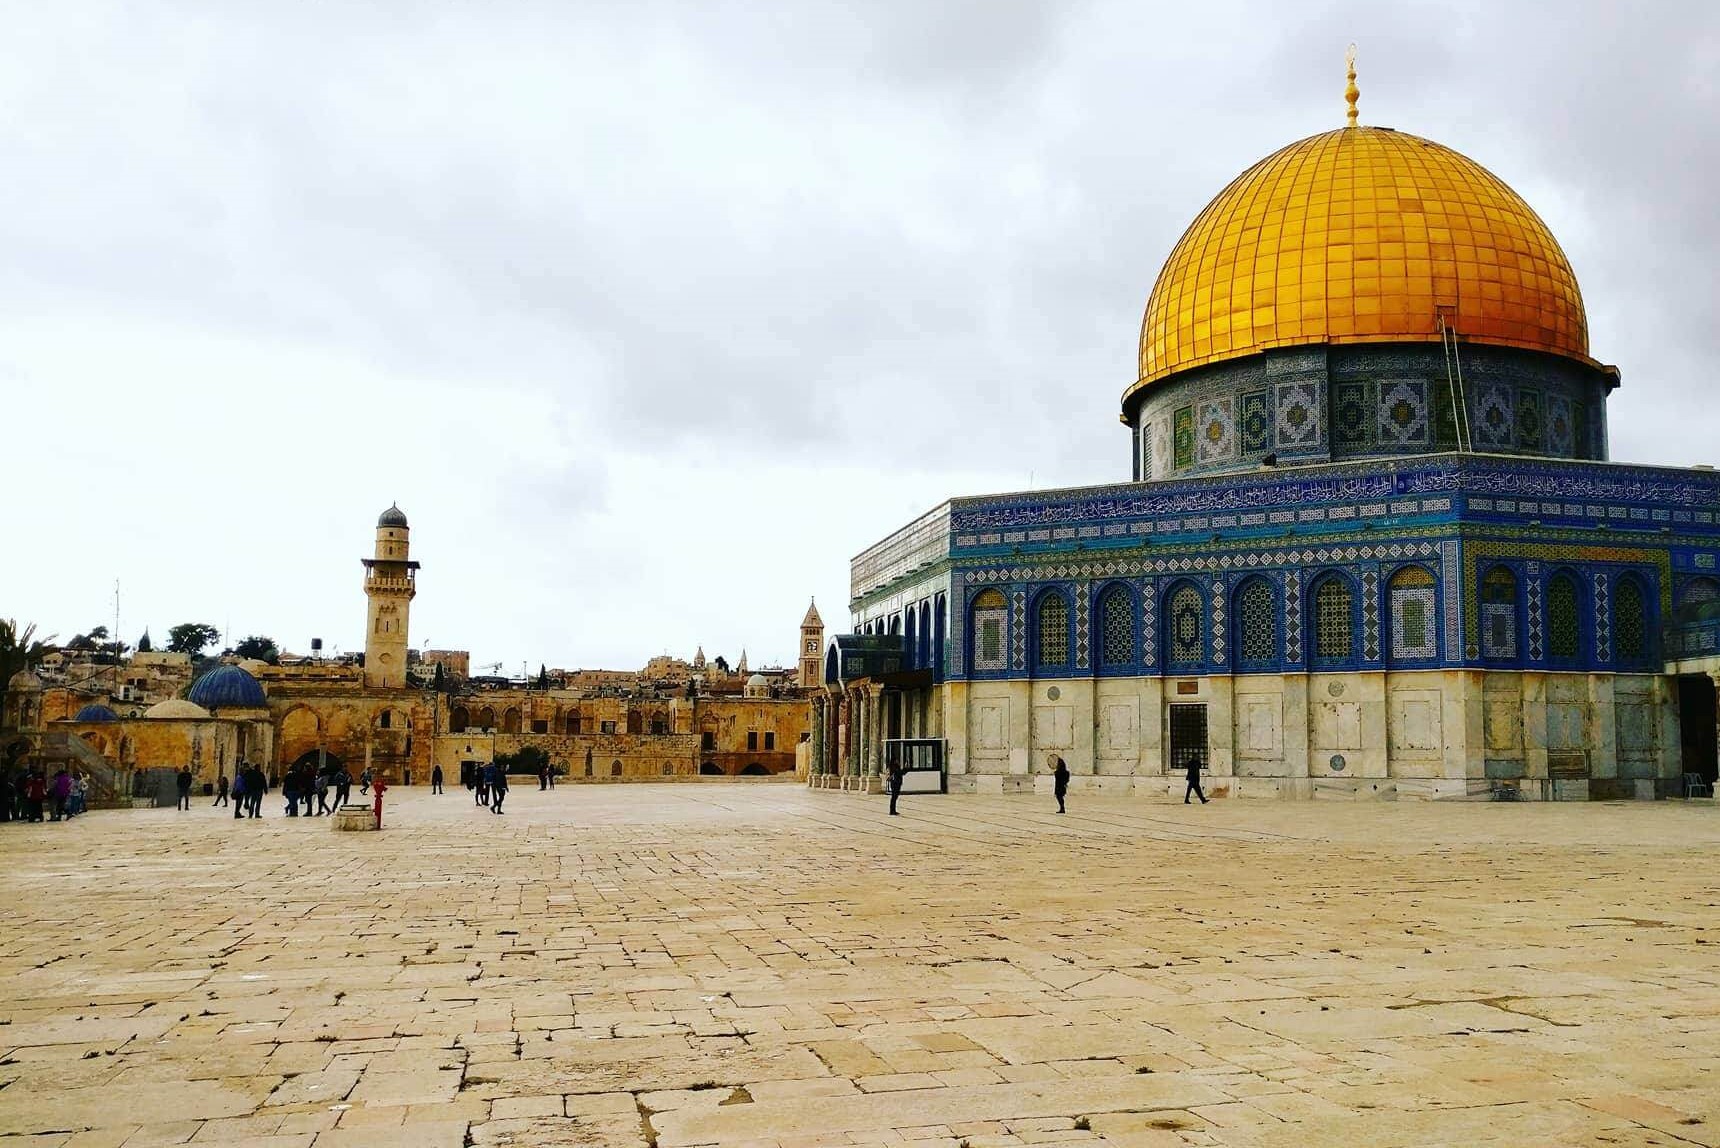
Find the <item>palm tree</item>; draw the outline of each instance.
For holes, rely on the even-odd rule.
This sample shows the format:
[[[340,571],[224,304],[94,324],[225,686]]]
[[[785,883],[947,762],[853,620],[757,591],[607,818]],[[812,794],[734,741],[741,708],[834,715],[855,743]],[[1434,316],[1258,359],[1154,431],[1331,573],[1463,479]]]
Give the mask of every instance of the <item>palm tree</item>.
[[[44,641],[34,640],[35,624],[29,624],[20,630],[16,620],[0,618],[0,691],[13,675],[38,663],[52,649],[53,635]]]

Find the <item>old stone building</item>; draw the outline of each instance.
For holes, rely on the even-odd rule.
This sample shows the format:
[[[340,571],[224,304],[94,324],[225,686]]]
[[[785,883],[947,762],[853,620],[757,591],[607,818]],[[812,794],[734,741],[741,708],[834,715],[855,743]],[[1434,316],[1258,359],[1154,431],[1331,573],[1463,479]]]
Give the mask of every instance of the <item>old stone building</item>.
[[[0,710],[0,728],[18,732],[38,761],[66,761],[91,774],[107,798],[122,799],[130,779],[189,766],[200,783],[212,784],[244,760],[278,776],[294,766],[338,761],[355,776],[367,769],[394,784],[425,784],[438,762],[451,782],[467,767],[533,747],[544,752],[562,777],[576,781],[636,781],[711,776],[770,776],[795,770],[795,747],[807,737],[809,706],[792,670],[770,668],[749,674],[744,651],[736,667],[660,656],[640,671],[547,671],[540,683],[471,677],[467,652],[446,650],[415,658],[408,639],[419,564],[411,558],[407,516],[393,505],[377,520],[372,558],[363,559],[366,603],[365,653],[361,662],[288,656],[277,664],[231,659],[193,679],[192,660],[184,654],[142,654],[101,663],[79,653],[55,652],[39,668],[14,675]]]

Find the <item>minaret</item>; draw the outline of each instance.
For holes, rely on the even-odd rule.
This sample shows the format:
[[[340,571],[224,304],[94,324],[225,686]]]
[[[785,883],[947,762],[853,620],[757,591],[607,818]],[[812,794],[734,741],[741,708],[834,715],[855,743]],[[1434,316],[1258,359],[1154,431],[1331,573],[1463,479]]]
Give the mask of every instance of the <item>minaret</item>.
[[[800,626],[800,649],[798,682],[801,688],[810,689],[822,684],[822,654],[824,625],[813,600]]]
[[[361,560],[366,568],[365,587],[368,603],[364,672],[366,687],[397,688],[406,685],[406,672],[410,602],[416,594],[415,575],[420,563],[409,560],[409,530],[406,515],[395,505],[382,513],[377,522],[374,558]]]
[[[735,675],[743,677],[749,675],[749,670],[747,656],[745,648],[743,647],[739,661],[735,669]]]

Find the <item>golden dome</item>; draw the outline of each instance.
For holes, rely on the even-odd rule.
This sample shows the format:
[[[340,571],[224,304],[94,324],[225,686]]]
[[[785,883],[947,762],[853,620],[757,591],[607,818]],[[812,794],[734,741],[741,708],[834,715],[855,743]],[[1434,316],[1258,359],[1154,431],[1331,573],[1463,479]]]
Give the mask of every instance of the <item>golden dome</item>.
[[[1238,176],[1206,206],[1173,248],[1149,297],[1141,334],[1138,380],[1124,395],[1186,368],[1300,344],[1439,341],[1439,312],[1462,340],[1563,354],[1589,363],[1586,318],[1576,278],[1551,232],[1521,197],[1480,165],[1441,145],[1387,128],[1351,126],[1312,136],[1271,154]]]

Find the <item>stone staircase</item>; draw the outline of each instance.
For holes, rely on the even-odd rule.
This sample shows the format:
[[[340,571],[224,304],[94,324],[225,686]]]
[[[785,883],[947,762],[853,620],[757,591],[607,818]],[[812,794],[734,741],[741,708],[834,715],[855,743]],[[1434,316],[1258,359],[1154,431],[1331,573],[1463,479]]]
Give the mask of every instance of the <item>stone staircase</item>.
[[[62,764],[81,772],[88,781],[88,807],[93,808],[132,808],[132,771],[115,767],[78,735],[62,730],[47,730],[31,735],[31,758],[45,767],[50,774]]]

